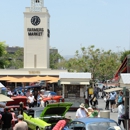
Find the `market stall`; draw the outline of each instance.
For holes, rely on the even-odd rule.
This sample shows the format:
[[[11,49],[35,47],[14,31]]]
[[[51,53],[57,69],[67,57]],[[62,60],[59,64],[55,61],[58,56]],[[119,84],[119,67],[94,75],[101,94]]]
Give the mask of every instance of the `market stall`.
[[[65,72],[67,73],[60,73],[59,75],[60,83],[62,86],[62,95],[66,102],[73,102],[73,103],[72,107],[76,108],[80,106],[79,105],[85,101],[84,97],[87,97],[87,95],[85,95],[88,87],[89,87],[91,78],[91,73],[69,73]]]

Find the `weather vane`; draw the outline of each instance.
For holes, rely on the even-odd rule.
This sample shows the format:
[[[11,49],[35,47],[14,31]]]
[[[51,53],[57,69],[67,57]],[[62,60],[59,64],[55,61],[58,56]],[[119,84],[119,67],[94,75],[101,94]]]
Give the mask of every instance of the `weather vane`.
[[[43,4],[43,0],[31,0],[31,11],[34,12],[41,12],[42,10]]]

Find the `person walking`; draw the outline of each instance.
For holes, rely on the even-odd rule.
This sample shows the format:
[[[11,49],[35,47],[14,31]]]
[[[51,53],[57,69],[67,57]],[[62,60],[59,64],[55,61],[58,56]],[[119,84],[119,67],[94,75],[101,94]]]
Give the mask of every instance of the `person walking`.
[[[111,92],[110,94],[110,98],[111,108],[111,112],[114,112],[116,101],[115,102],[116,98],[116,92]]]
[[[37,100],[37,107],[40,107],[41,102],[40,98],[41,100],[41,93],[42,92],[38,91]]]
[[[124,92],[120,91],[118,96],[117,97],[117,105],[118,107],[121,103],[122,105],[123,99],[123,93]]]
[[[122,117],[125,113],[124,101],[121,103],[120,104],[118,107],[118,123],[120,126],[122,121],[124,127],[125,129],[125,122],[123,118]]]
[[[59,120],[55,126],[54,126],[52,130],[64,130],[67,125],[71,120],[71,117],[69,116],[65,116],[63,120]]]
[[[28,100],[29,108],[34,107],[34,103],[35,99],[32,93],[30,93],[30,97],[29,95]]]
[[[80,105],[76,112],[76,118],[81,118],[89,116],[88,115],[88,111],[85,107],[84,103],[80,103],[82,104]]]
[[[12,123],[13,128],[18,121],[15,113],[14,114],[14,109],[12,108],[11,107],[10,112],[12,115],[12,119],[13,117],[12,122]]]
[[[92,107],[92,108],[96,108],[96,105],[98,105],[98,101],[96,97],[96,95],[93,95],[91,99],[90,98],[90,103]]]
[[[23,109],[24,106],[23,102],[21,102],[19,103],[18,114],[21,115],[23,114],[24,107]]]
[[[2,115],[2,119],[1,117],[2,123],[2,130],[12,130],[12,121],[13,117],[12,119],[12,114],[10,113],[8,108],[5,108],[5,111]]]
[[[106,93],[106,98],[105,96],[106,100],[106,104],[105,109],[108,110],[109,110],[109,97],[110,99],[109,93]]]
[[[28,130],[28,126],[26,122],[24,121],[23,120],[23,115],[19,115],[18,118],[18,123],[15,125],[13,130]]]

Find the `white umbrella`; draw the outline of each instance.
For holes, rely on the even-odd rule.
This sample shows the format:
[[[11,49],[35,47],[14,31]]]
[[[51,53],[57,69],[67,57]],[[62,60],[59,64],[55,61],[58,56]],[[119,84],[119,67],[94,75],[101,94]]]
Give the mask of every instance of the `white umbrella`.
[[[0,81],[0,88],[1,88],[5,87]]]
[[[12,101],[14,100],[2,94],[0,94],[0,102]]]

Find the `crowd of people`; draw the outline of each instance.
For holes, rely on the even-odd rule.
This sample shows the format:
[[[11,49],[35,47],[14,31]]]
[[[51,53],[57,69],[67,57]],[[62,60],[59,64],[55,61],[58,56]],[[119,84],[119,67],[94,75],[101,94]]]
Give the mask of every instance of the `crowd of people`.
[[[36,106],[39,107],[44,107],[44,101],[42,99],[47,96],[43,95],[45,94],[45,90],[43,89],[39,90],[35,89],[33,91],[29,89],[25,92],[25,91],[23,88],[20,92],[18,91],[14,92],[16,93],[12,93],[11,91],[9,87],[7,90],[7,95],[8,97],[15,96],[26,96],[27,97],[27,101],[29,108]]]
[[[84,103],[80,104],[79,109],[77,109],[76,114],[76,118],[91,117],[97,117],[99,116],[98,111],[94,110],[98,104],[98,99],[101,98],[106,102],[105,108],[106,110],[110,110],[111,112],[115,112],[117,109],[118,107],[118,124],[120,125],[122,121],[124,127],[125,129],[124,117],[125,119],[127,115],[125,111],[124,103],[125,97],[124,99],[123,92],[121,91],[118,92],[120,93],[114,92],[106,93],[102,90],[103,91],[98,91],[95,87],[93,95],[89,96],[89,102],[91,107],[86,108]],[[23,96],[27,96],[27,100],[29,108],[34,107],[35,104],[38,107],[44,107],[44,101],[42,100],[44,97],[45,90],[35,91],[32,92],[29,90],[25,93],[23,89],[19,95]],[[60,128],[64,128],[65,125],[70,121],[70,117],[65,117],[64,119],[59,121],[53,129],[54,130],[55,130],[59,127]],[[15,115],[13,115],[13,110],[10,109],[10,110],[5,111],[12,114],[12,118],[10,117],[9,119],[13,122],[17,123],[19,121],[17,120],[22,120],[22,116],[21,118],[15,117]],[[3,120],[5,120],[3,115],[4,111],[5,104],[0,103],[0,115],[2,123],[1,124],[6,121]],[[22,104],[20,104],[19,111],[19,115],[22,115],[23,113],[23,108]],[[7,94],[9,97],[13,95],[13,94],[9,88]],[[5,126],[11,126],[9,125],[11,124]],[[4,125],[1,126],[4,127],[5,127]],[[17,130],[17,128],[15,129]]]
[[[94,110],[90,107],[86,108],[84,103],[81,103],[79,107],[76,112],[76,116],[75,114],[76,118],[84,118],[87,117],[85,118],[94,117],[98,117],[99,116],[99,112],[96,110]],[[69,116],[65,116],[65,118],[59,121],[58,122],[53,128],[52,130],[66,130],[67,124],[71,121],[71,117]]]
[[[28,130],[28,126],[26,122],[24,121],[23,120],[23,104],[24,103],[20,102],[18,110],[18,116],[16,116],[16,115],[13,108],[10,108],[6,107],[6,102],[5,104],[2,102],[0,102],[0,129],[5,130]]]
[[[124,95],[123,97],[123,93],[124,92],[120,91],[118,93],[114,91],[115,92],[106,93],[106,97],[105,95],[104,100],[106,103],[105,108],[106,110],[110,110],[112,112],[118,112],[118,123],[120,126],[122,121],[123,124],[124,129],[125,127],[125,119],[128,119],[129,112],[127,111],[129,110],[125,109],[124,103],[125,99]],[[128,110],[126,111],[124,110]]]

